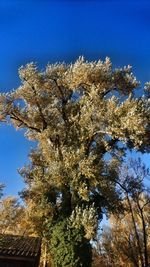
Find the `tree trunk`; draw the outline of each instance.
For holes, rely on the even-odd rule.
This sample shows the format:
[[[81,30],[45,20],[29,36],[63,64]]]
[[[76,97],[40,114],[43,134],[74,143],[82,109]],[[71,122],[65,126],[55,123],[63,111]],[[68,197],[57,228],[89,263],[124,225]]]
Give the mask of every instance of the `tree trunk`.
[[[63,214],[65,214],[67,216],[71,214],[72,210],[71,197],[72,199],[70,191],[70,187],[66,186],[62,189],[62,206]]]
[[[147,237],[146,228],[145,221],[142,208],[141,208],[138,199],[137,201],[138,207],[140,212],[142,223],[143,236],[144,250],[144,255],[145,267],[148,267],[148,257],[147,242]]]
[[[130,200],[128,194],[126,194],[128,203],[132,218],[132,220],[134,228],[135,234],[137,241],[139,253],[141,264],[142,267],[145,267],[144,263],[143,258],[141,247],[139,235],[136,227],[136,224],[133,212],[131,202],[130,204]]]

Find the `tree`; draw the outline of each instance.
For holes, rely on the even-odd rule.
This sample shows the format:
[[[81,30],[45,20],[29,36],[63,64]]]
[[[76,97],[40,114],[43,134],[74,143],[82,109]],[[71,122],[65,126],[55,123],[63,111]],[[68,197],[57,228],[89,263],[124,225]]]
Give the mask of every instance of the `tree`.
[[[96,250],[98,249],[93,248],[92,253],[92,267],[100,267],[98,266],[104,267],[108,267],[108,265],[106,265],[106,260],[103,255],[100,255],[99,251]]]
[[[24,209],[19,203],[16,197],[9,196],[5,198],[3,198],[0,202],[0,233],[3,234],[19,234],[25,232],[25,228],[24,231],[21,226],[21,222],[23,218],[24,213]]]
[[[97,230],[98,222],[102,217],[102,212],[114,211],[120,208],[119,201],[119,193],[116,187],[116,182],[118,178],[118,169],[127,148],[139,150],[145,152],[149,150],[149,103],[147,98],[134,98],[134,91],[139,85],[132,73],[130,66],[113,70],[110,60],[91,62],[84,61],[82,56],[73,64],[60,63],[48,65],[45,71],[40,72],[33,62],[19,69],[19,73],[22,83],[20,87],[14,91],[0,96],[0,120],[10,122],[18,129],[24,129],[26,137],[37,142],[37,149],[31,152],[31,165],[20,170],[27,184],[27,188],[23,193],[25,199],[34,207],[33,214],[37,219],[40,233],[50,242],[57,225],[60,231],[59,223],[64,223],[69,231],[78,230],[82,236],[81,241],[81,250],[87,248],[91,239],[95,236]],[[83,266],[82,258],[78,256],[78,266]],[[148,83],[145,90],[149,90]],[[88,261],[87,266],[92,264]],[[65,234],[62,226],[62,233]],[[83,237],[85,238],[83,247]]]
[[[144,179],[145,179],[150,176],[149,169],[148,170],[144,164],[143,165],[140,159],[137,160],[130,160],[129,165],[125,166],[122,171],[120,177],[120,182],[118,182],[119,185],[125,197],[127,203],[126,206],[127,211],[130,214],[135,237],[137,246],[138,255],[140,259],[141,265],[142,267],[147,266],[148,266],[148,233],[149,225],[148,214],[150,210],[150,201],[149,188],[146,188],[144,181]]]
[[[103,250],[103,259],[105,259],[105,264],[107,261],[107,266],[130,267],[142,267],[140,266],[148,267],[148,261],[150,256],[149,237],[149,233],[150,227],[149,222],[147,219],[149,215],[150,210],[150,206],[147,207],[147,211],[144,211],[144,220],[146,223],[146,235],[143,231],[143,227],[135,204],[131,199],[130,202],[132,205],[134,217],[136,225],[136,229],[137,233],[135,233],[135,227],[133,223],[133,219],[131,213],[127,212],[121,216],[117,216],[111,215],[111,222],[110,227],[105,227],[103,231],[101,239],[99,242],[101,242],[101,246]],[[145,248],[145,235],[147,239],[146,246],[146,251]],[[129,208],[127,203],[124,204]],[[138,238],[136,237],[138,233]]]
[[[136,160],[131,159],[128,164],[124,164],[120,171],[120,176],[118,180],[118,183],[122,192],[122,200],[124,209],[124,213],[120,214],[111,214],[110,219],[110,227],[105,227],[100,240],[100,247],[103,251],[103,259],[104,255],[107,260],[108,266],[122,266],[147,267],[150,259],[150,241],[149,237],[150,225],[149,217],[150,211],[150,201],[149,188],[147,188],[145,184],[145,180],[149,175],[149,171],[141,161],[140,159]]]
[[[18,198],[17,198],[13,196],[8,196],[4,198],[3,195],[3,190],[5,186],[6,185],[0,184],[0,234],[6,234],[25,235],[35,235],[35,233],[31,223],[29,219],[29,212],[28,208],[23,205],[20,204]]]

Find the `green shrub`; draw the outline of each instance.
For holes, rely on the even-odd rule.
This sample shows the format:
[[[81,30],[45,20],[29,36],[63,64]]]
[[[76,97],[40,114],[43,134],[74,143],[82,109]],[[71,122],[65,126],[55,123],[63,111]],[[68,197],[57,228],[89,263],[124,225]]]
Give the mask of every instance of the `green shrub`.
[[[83,230],[81,230],[73,228],[68,228],[66,220],[62,220],[64,221],[59,222],[53,227],[52,232],[50,244],[50,251],[52,255],[55,267],[80,267],[78,266],[90,267],[91,265],[91,246],[88,240],[86,239],[85,239]]]

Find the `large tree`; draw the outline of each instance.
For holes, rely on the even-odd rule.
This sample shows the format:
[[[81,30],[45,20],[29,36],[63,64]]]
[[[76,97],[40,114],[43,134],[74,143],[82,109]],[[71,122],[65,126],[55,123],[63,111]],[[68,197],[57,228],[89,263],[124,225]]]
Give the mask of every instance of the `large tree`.
[[[98,220],[102,218],[102,213],[109,210],[114,211],[119,208],[119,193],[116,186],[116,182],[118,178],[118,169],[127,148],[139,150],[143,152],[148,151],[150,146],[149,136],[150,130],[149,126],[150,118],[148,95],[141,98],[134,98],[134,91],[139,85],[133,74],[130,66],[113,70],[110,60],[89,62],[80,57],[74,64],[57,63],[47,65],[46,70],[39,71],[33,62],[19,69],[21,84],[19,88],[9,93],[0,95],[0,115],[1,121],[7,121],[12,124],[18,129],[24,129],[26,137],[37,142],[37,149],[31,152],[31,165],[20,170],[27,184],[27,188],[23,195],[32,208],[35,225],[38,221],[38,228],[48,241],[51,236],[51,252],[54,257],[55,266],[90,266],[90,260],[85,262],[82,255],[90,254],[90,241],[94,236],[97,230]],[[62,238],[60,232],[65,235],[68,228],[68,238]],[[64,261],[64,265],[60,264],[61,256]],[[145,90],[149,91],[148,83]],[[59,250],[54,249],[59,244]]]

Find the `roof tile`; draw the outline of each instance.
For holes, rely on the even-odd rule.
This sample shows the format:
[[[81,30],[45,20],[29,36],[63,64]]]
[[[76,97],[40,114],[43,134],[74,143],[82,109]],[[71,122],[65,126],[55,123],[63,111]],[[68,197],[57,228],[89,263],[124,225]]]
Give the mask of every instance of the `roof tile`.
[[[4,235],[0,234],[0,256],[10,256],[29,257],[35,257],[39,255],[41,247],[41,239],[37,237],[18,236],[12,235]]]

